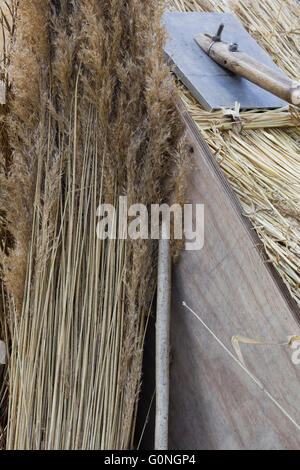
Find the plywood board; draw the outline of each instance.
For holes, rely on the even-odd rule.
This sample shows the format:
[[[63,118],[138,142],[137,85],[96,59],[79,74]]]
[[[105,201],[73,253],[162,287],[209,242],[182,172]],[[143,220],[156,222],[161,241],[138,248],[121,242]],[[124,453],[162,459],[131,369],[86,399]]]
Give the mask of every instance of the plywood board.
[[[193,153],[188,179],[188,198],[192,203],[205,203],[205,245],[201,251],[182,252],[181,263],[173,270],[171,344],[172,348],[170,414],[170,449],[216,449],[220,450],[241,449],[298,449],[300,445],[300,432],[292,423],[222,349],[193,315],[182,306],[183,300],[197,313],[232,352],[231,337],[237,335],[269,341],[282,342],[290,335],[299,334],[299,311],[279,277],[264,257],[256,234],[248,220],[243,217],[239,203],[188,113],[183,110],[183,114],[188,130],[188,141]],[[292,351],[286,347],[245,345],[242,350],[249,369],[261,380],[267,390],[296,421],[300,424],[300,366],[292,363]]]
[[[206,54],[200,48],[194,41],[194,37],[200,33],[216,34],[218,27],[222,22],[225,26],[222,38],[225,42],[238,42],[239,50],[247,53],[255,59],[283,74],[270,57],[256,42],[248,33],[235,16],[231,14],[215,13],[183,12],[165,12],[164,21],[168,34],[168,39],[164,49],[169,61],[174,67],[174,72],[187,87],[202,106],[209,111],[216,109],[234,107],[236,100],[241,104],[241,109],[266,108],[277,108],[287,105],[287,103],[243,78],[234,74],[217,64]]]

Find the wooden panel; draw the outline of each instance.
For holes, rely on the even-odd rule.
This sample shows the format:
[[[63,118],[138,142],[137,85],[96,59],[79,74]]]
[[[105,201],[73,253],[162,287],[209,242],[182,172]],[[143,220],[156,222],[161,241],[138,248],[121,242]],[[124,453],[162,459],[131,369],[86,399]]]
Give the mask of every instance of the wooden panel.
[[[170,414],[170,449],[297,449],[300,445],[300,433],[293,424],[267,397],[236,363],[225,353],[194,316],[181,305],[183,300],[196,311],[228,348],[232,351],[231,340],[232,335],[242,335],[251,338],[282,342],[287,336],[300,333],[298,323],[299,311],[279,277],[270,265],[265,263],[257,236],[248,221],[241,214],[240,205],[189,115],[182,111],[188,127],[188,142],[194,148],[193,161],[188,179],[188,198],[192,203],[205,203],[205,247],[200,252],[183,252],[180,265],[174,267],[172,299],[172,348]],[[244,356],[250,370],[262,381],[266,388],[296,421],[300,424],[300,366],[295,366],[291,359],[292,351],[286,347],[242,345]]]

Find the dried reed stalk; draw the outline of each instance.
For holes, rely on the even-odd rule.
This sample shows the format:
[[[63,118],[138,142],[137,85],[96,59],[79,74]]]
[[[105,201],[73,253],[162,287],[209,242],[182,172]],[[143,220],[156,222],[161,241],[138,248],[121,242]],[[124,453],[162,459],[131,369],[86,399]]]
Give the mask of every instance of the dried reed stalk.
[[[0,109],[0,198],[1,202],[0,215],[0,339],[3,348],[5,348],[5,356],[9,358],[10,335],[7,314],[7,294],[4,283],[3,276],[3,255],[7,256],[14,245],[14,241],[11,233],[9,232],[7,224],[7,208],[2,199],[3,194],[1,187],[10,170],[12,161],[12,157],[6,125],[6,120],[9,110],[9,87],[8,78],[6,70],[9,65],[9,59],[11,46],[15,30],[16,4],[15,0],[3,0],[0,5]],[[0,366],[0,449],[5,447],[7,417],[8,403],[8,360],[7,358],[4,365]]]
[[[300,227],[299,207],[300,199],[300,127],[299,112],[293,108],[285,108],[272,111],[263,111],[253,110],[240,113],[239,120],[235,121],[229,116],[219,111],[210,113],[203,110],[184,87],[179,85],[182,97],[204,137],[214,152],[220,164],[242,204],[246,215],[251,219],[265,247],[270,259],[286,283],[294,298],[300,306],[300,251],[299,247]],[[293,0],[219,0],[214,2],[210,0],[167,0],[166,8],[181,11],[207,11],[234,12],[249,32],[288,76],[300,81],[300,42],[299,5]]]
[[[97,210],[100,203],[118,204],[119,195],[127,195],[129,205],[139,202],[148,205],[167,201],[176,187],[179,200],[182,195],[183,156],[180,152],[183,130],[176,108],[177,96],[173,93],[167,68],[164,64],[162,48],[164,36],[160,26],[160,9],[153,0],[74,0],[25,0],[19,2],[14,49],[11,56],[10,77],[12,84],[12,98],[6,123],[12,154],[11,171],[2,177],[0,203],[6,207],[8,229],[13,236],[14,246],[2,256],[12,342],[10,365],[10,394],[7,449],[124,449],[133,447],[135,422],[140,384],[144,335],[156,285],[157,242],[149,240],[128,241],[122,238],[103,240],[96,238]],[[116,218],[114,229],[119,236],[123,228]]]

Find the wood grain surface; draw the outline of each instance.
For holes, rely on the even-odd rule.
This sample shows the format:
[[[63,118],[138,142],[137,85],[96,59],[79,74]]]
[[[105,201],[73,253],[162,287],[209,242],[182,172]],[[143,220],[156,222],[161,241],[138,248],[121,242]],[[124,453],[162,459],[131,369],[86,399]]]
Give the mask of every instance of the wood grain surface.
[[[181,263],[173,269],[171,342],[172,346],[169,449],[298,449],[300,444],[300,433],[293,423],[283,414],[235,362],[230,358],[193,315],[181,305],[183,300],[195,311],[232,352],[231,338],[236,334],[259,340],[282,342],[290,335],[299,334],[299,311],[279,277],[264,257],[264,253],[250,222],[242,216],[242,211],[238,201],[189,115],[181,109],[188,129],[188,142],[193,151],[188,180],[188,196],[190,203],[205,203],[205,245],[201,251],[182,252]],[[291,348],[279,346],[242,345],[242,351],[248,367],[261,381],[267,390],[296,421],[300,424],[300,366],[293,365]]]

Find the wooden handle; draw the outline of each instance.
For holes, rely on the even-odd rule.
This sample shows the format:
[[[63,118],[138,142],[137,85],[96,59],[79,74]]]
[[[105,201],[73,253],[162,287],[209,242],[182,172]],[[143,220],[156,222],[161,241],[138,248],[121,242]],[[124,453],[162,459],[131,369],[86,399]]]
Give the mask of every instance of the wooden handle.
[[[247,79],[255,84],[287,102],[296,106],[300,105],[300,83],[290,79],[283,74],[264,65],[251,57],[247,54],[239,51],[234,52],[230,50],[229,44],[224,42],[214,42],[208,37],[203,34],[199,34],[195,38],[196,43],[200,46],[202,50],[208,54],[215,62],[229,70]]]

